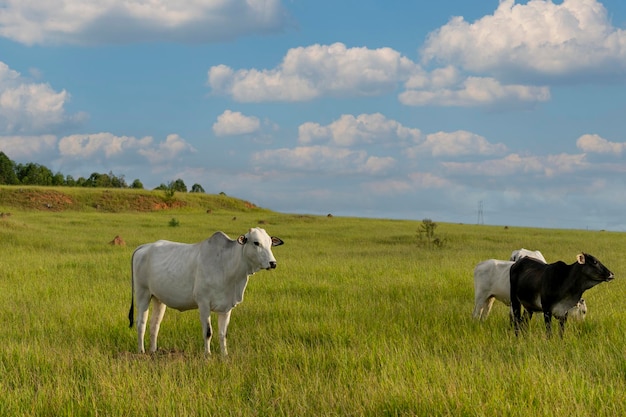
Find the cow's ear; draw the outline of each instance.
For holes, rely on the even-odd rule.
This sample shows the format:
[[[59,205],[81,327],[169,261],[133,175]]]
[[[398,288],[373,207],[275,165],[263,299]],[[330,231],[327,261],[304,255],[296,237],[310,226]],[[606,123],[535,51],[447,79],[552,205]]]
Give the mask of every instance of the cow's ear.
[[[577,255],[577,262],[582,265],[585,264],[585,255],[582,253],[581,253]]]
[[[243,235],[240,235],[237,240],[238,243],[242,245],[243,245],[247,242],[247,238]]]
[[[271,237],[272,242],[272,246],[278,246],[284,244],[284,243],[280,238],[276,237]]]

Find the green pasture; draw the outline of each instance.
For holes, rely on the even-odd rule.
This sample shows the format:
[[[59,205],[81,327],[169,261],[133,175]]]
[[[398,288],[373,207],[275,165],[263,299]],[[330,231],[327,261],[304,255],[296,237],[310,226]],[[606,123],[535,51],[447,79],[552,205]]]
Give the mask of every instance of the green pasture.
[[[103,210],[99,207],[59,211],[17,208],[0,199],[0,212],[12,214],[0,219],[0,416],[431,416],[435,415],[500,416],[626,416],[626,312],[624,300],[626,285],[625,235],[620,233],[450,224],[439,224],[436,232],[446,243],[441,247],[429,247],[419,242],[416,234],[421,222],[294,215],[223,205],[208,213],[201,202],[174,209],[154,211]],[[161,328],[157,355],[136,354],[136,329],[129,329],[127,316],[131,298],[130,259],[135,246],[160,239],[196,243],[220,229],[234,238],[259,225],[286,243],[273,249],[279,268],[252,275],[243,302],[234,309],[229,330],[229,358],[220,357],[217,337],[213,341],[213,356],[205,357],[197,311],[167,311]],[[512,249],[540,249],[548,261],[564,260],[571,264],[580,250],[593,254],[615,273],[617,280],[597,286],[584,294],[589,310],[585,323],[568,323],[564,338],[545,339],[542,317],[535,317],[527,334],[517,339],[508,325],[508,308],[497,302],[485,323],[473,321],[473,266],[488,258],[508,259]],[[127,242],[123,247],[108,244],[118,234]]]

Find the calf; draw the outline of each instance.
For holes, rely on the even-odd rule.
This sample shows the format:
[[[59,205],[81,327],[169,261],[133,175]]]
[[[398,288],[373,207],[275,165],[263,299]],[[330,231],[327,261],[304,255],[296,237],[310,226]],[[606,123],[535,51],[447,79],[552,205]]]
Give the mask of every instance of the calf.
[[[614,274],[592,255],[582,253],[577,256],[577,261],[570,265],[560,261],[550,264],[542,263],[528,257],[522,258],[510,267],[510,289],[511,311],[513,316],[516,336],[522,323],[521,306],[532,315],[533,312],[543,311],[547,337],[551,338],[551,321],[553,315],[559,320],[561,338],[563,335],[569,311],[580,302],[582,294],[587,290],[603,282],[614,279]]]

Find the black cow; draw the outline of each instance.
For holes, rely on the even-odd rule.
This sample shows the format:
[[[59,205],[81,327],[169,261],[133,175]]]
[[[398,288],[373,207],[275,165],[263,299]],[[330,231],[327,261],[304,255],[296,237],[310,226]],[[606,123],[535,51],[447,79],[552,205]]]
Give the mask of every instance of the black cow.
[[[522,304],[532,317],[533,312],[542,311],[544,315],[547,337],[551,337],[551,320],[553,315],[560,321],[560,335],[563,336],[568,311],[578,303],[583,293],[596,285],[614,279],[614,274],[610,271],[592,255],[582,253],[577,256],[577,262],[569,265],[561,261],[550,264],[545,264],[528,257],[523,258],[513,264],[510,270],[511,305],[516,335],[518,334],[522,322],[521,311]]]

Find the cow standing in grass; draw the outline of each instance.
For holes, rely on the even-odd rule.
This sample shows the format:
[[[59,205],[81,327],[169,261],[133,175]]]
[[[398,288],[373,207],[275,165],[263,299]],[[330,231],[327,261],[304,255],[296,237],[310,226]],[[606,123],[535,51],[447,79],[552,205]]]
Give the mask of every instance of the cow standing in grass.
[[[242,301],[249,276],[262,269],[270,270],[276,268],[277,263],[270,248],[284,244],[281,239],[269,236],[263,228],[253,228],[236,240],[232,240],[225,233],[217,232],[204,241],[194,244],[177,243],[163,240],[139,246],[134,252],[132,258],[132,282],[133,294],[129,314],[130,328],[134,321],[134,300],[137,299],[137,316],[138,350],[145,353],[144,338],[150,301],[152,300],[153,310],[150,325],[150,352],[157,351],[157,338],[161,322],[167,306],[181,311],[199,309],[206,354],[210,354],[210,344],[212,333],[210,315],[212,311],[218,313],[218,325],[220,346],[222,354],[227,355],[226,336],[232,308]]]
[[[511,265],[517,260],[528,255],[542,262],[546,262],[540,251],[531,251],[523,248],[518,250],[513,250],[509,261],[493,259],[483,261],[475,266],[474,273],[475,306],[473,312],[473,318],[481,320],[485,320],[488,316],[495,300],[497,300],[508,306],[510,305],[510,281],[509,274]]]
[[[610,281],[614,278],[614,274],[592,255],[582,253],[577,256],[577,261],[570,265],[560,261],[550,264],[546,264],[527,257],[518,261],[510,268],[511,310],[514,319],[515,333],[518,334],[522,323],[521,306],[530,313],[541,311],[544,315],[547,337],[551,337],[551,326],[552,316],[556,317],[560,324],[560,334],[562,338],[570,309],[577,305],[585,291],[601,283]]]

